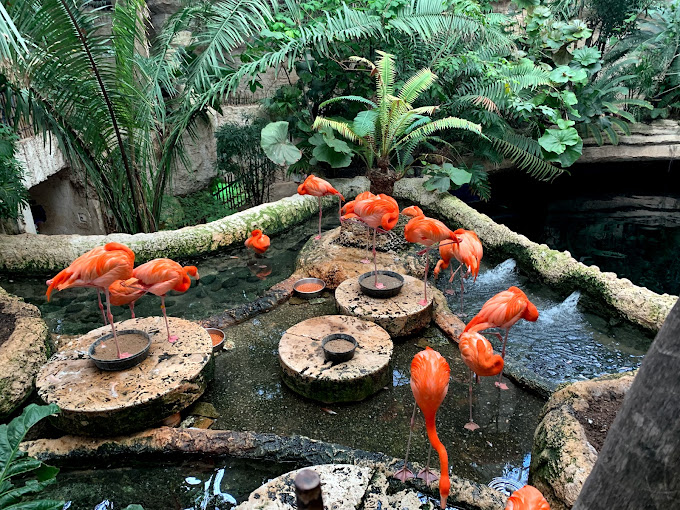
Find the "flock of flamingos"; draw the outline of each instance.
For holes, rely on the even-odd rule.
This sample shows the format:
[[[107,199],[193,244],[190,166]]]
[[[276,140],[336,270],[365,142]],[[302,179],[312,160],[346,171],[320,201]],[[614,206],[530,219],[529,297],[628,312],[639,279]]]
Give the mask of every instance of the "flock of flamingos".
[[[191,285],[191,277],[200,278],[195,266],[182,266],[171,259],[159,258],[134,268],[135,254],[125,245],[112,242],[87,252],[47,282],[47,300],[53,291],[74,287],[92,287],[98,290],[100,308],[106,325],[110,323],[119,358],[127,357],[129,353],[119,352],[111,306],[129,304],[134,318],[134,302],[148,292],[161,297],[161,309],[164,316],[169,343],[178,339],[170,333],[164,300],[168,291],[185,292]],[[539,312],[518,287],[511,287],[489,299],[467,325],[458,342],[461,357],[470,370],[469,394],[470,420],[464,428],[473,431],[479,428],[472,417],[472,380],[481,376],[499,376],[495,384],[501,391],[509,388],[501,381],[509,329],[521,319],[536,322]],[[405,227],[406,241],[426,246],[419,254],[426,257],[422,305],[427,305],[427,281],[429,269],[429,251],[437,244],[440,257],[434,271],[436,278],[455,258],[460,264],[455,272],[451,266],[450,282],[460,270],[462,300],[464,278],[478,275],[483,248],[474,231],[461,229],[452,231],[440,221],[425,216],[419,207],[411,206],[400,212],[411,218]],[[414,356],[411,366],[411,387],[416,403],[424,415],[428,439],[439,455],[441,476],[439,483],[441,507],[445,509],[450,487],[447,452],[437,435],[435,424],[436,414],[448,391],[450,367],[441,354],[428,347]],[[316,239],[321,237],[321,198],[330,195],[339,196],[341,222],[351,220],[359,221],[373,231],[373,265],[377,276],[375,240],[377,233],[390,231],[396,226],[400,213],[397,202],[390,196],[365,192],[343,206],[344,197],[327,181],[311,175],[298,187],[298,194],[319,197],[319,232]],[[511,494],[505,510],[549,510],[549,505],[537,489],[528,485]],[[261,230],[254,230],[244,244],[256,253],[263,254],[269,248],[270,240]],[[503,330],[506,334],[495,333],[503,343],[501,355],[495,354],[492,345],[481,333],[491,328]],[[393,475],[403,481],[415,476],[407,467],[408,445],[404,466]],[[429,469],[429,465],[417,475],[428,483],[438,478]],[[106,315],[99,295],[102,290],[105,294]],[[415,405],[410,428],[415,418]],[[375,284],[377,288],[381,286],[376,277]],[[464,265],[468,271],[464,274],[461,269]]]

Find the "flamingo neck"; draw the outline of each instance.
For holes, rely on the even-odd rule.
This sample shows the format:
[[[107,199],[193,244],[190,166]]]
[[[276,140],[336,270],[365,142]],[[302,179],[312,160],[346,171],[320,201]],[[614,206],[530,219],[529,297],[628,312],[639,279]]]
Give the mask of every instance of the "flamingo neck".
[[[440,477],[439,486],[442,508],[446,507],[445,503],[450,490],[450,480],[448,470],[448,456],[445,447],[441,442],[438,437],[436,430],[435,419],[436,415],[435,413],[425,416],[426,428],[429,440],[433,447],[437,451],[440,462]]]

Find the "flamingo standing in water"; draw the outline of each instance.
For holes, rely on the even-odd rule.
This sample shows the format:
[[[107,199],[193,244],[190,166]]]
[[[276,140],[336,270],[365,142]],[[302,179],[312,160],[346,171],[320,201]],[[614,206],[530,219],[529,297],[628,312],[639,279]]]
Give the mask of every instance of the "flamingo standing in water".
[[[494,354],[492,344],[480,334],[475,332],[463,332],[460,337],[458,346],[463,360],[470,370],[469,389],[469,406],[470,420],[463,428],[472,431],[476,430],[480,427],[474,422],[472,412],[472,388],[473,372],[476,374],[477,378],[481,376],[494,376],[498,374],[502,371],[504,364],[504,360],[499,354]]]
[[[479,272],[479,267],[483,254],[483,247],[478,237],[474,231],[462,229],[458,229],[453,232],[459,241],[458,243],[450,243],[444,242],[439,245],[440,260],[438,261],[434,271],[435,278],[437,278],[441,270],[447,269],[450,265],[451,259],[455,258],[460,264],[456,271],[451,267],[451,276],[448,282],[452,282],[456,272],[460,271],[464,264],[467,268],[467,272],[464,277],[462,270],[460,274],[460,283],[461,287],[460,294],[461,307],[460,310],[462,315],[463,309],[464,287],[464,279],[473,274],[475,282]]]
[[[73,287],[94,287],[99,291],[103,290],[105,294],[108,320],[111,326],[115,345],[119,359],[126,357],[120,351],[112,314],[110,308],[110,298],[109,287],[114,281],[129,278],[132,274],[135,255],[127,246],[115,242],[108,243],[102,247],[98,247],[82,255],[48,282],[48,288],[46,294],[48,302],[54,289],[58,291]],[[100,299],[100,308],[102,308]]]
[[[190,275],[197,279],[199,278],[198,272],[196,266],[182,266],[173,260],[165,258],[158,258],[150,261],[135,268],[132,275],[133,279],[124,282],[124,285],[132,287],[161,297],[161,309],[164,316],[169,342],[174,343],[179,337],[170,334],[169,325],[164,301],[167,293],[171,290],[179,292],[185,292],[190,288],[191,282]]]
[[[346,203],[341,210],[341,222],[352,219],[358,219],[358,216],[354,212],[354,208],[357,202],[375,197],[375,195],[368,190],[357,195],[355,199]],[[366,229],[367,233],[366,252],[364,259],[361,260],[361,263],[366,264],[370,263],[368,256],[368,251],[370,247],[370,236],[371,230],[368,226]]]
[[[245,242],[245,246],[249,249],[253,250],[257,254],[263,254],[267,251],[270,246],[270,238],[266,235],[260,229],[256,229],[251,232],[250,236]]]
[[[508,500],[507,499],[505,510],[550,510],[550,506],[539,490],[530,485],[525,485],[524,487],[512,493]]]
[[[315,239],[320,239],[321,235],[322,203],[321,198],[330,195],[336,195],[339,199],[339,216],[341,216],[341,202],[345,200],[341,193],[336,190],[330,183],[313,175],[309,175],[302,184],[299,185],[297,191],[299,195],[310,195],[318,197],[319,211],[319,227],[318,234]]]
[[[405,227],[405,239],[411,243],[417,243],[425,245],[428,248],[418,253],[426,255],[426,265],[424,277],[424,298],[418,302],[422,306],[427,306],[427,281],[429,270],[429,251],[433,245],[447,240],[451,243],[458,243],[459,240],[450,229],[440,221],[424,216],[423,212],[415,205],[405,209],[402,213],[413,217]]]
[[[505,331],[505,336],[495,333],[503,343],[501,356],[504,360],[509,329],[520,319],[534,322],[538,319],[539,313],[536,307],[529,300],[523,291],[513,285],[508,289],[497,294],[488,300],[477,314],[466,326],[464,331],[477,332],[496,327]],[[499,378],[495,385],[503,390],[508,390],[507,384],[502,383],[502,369]]]
[[[376,235],[379,228],[384,231],[392,230],[397,224],[399,217],[399,208],[395,199],[387,195],[382,194],[357,202],[354,206],[354,212],[359,220],[366,224],[369,228],[373,229],[373,252],[374,274],[375,280],[374,284],[375,288],[384,288],[384,284],[377,282],[376,239]]]
[[[450,490],[450,480],[448,472],[448,456],[445,448],[439,439],[436,430],[436,414],[444,399],[448,390],[450,374],[450,367],[442,355],[428,346],[426,349],[416,354],[411,364],[411,377],[410,384],[416,403],[420,408],[425,418],[426,428],[430,444],[437,451],[440,461],[440,476],[439,489],[441,500],[441,508],[446,508],[448,495]],[[404,467],[393,475],[399,479],[405,480],[410,472],[407,468],[405,459]],[[429,471],[429,455],[426,469],[418,475],[427,482],[434,478]],[[409,445],[413,424],[412,418]]]
[[[145,291],[124,285],[125,280],[117,280],[109,286],[110,301],[113,306],[120,306],[129,305],[131,313],[131,318],[135,319],[134,305],[137,300],[147,293]]]

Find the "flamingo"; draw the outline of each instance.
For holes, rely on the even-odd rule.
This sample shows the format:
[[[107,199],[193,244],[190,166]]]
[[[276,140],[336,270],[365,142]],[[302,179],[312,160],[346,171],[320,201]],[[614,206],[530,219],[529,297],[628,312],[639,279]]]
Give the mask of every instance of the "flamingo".
[[[135,302],[145,294],[145,291],[124,285],[125,281],[123,280],[117,280],[109,286],[110,299],[111,305],[118,306],[129,305],[131,313],[131,317],[135,319],[134,306]]]
[[[341,202],[345,200],[341,193],[334,188],[330,183],[313,175],[309,175],[302,184],[299,185],[297,191],[299,195],[310,195],[318,197],[319,209],[319,227],[318,234],[315,238],[316,240],[320,239],[321,235],[322,204],[321,199],[322,197],[330,195],[336,195],[339,199],[339,216],[341,216]]]
[[[158,258],[150,261],[135,268],[132,273],[133,279],[125,282],[124,285],[132,287],[161,297],[161,309],[164,316],[169,342],[174,343],[179,337],[170,334],[169,325],[164,301],[167,293],[171,290],[179,292],[185,292],[190,288],[191,282],[189,275],[197,279],[199,278],[198,272],[196,266],[182,266],[173,260],[165,258]]]
[[[442,355],[428,346],[426,349],[416,354],[411,364],[411,379],[410,384],[415,399],[425,418],[426,428],[430,444],[437,451],[440,461],[440,476],[439,489],[441,500],[441,508],[445,508],[450,488],[450,480],[448,472],[448,456],[445,448],[439,439],[436,430],[436,414],[444,399],[448,390],[450,374],[450,367]],[[431,475],[429,471],[429,455],[426,469],[418,475],[428,481]],[[406,460],[403,468],[406,469]],[[395,476],[399,475],[398,471]]]
[[[460,311],[463,312],[464,283],[464,277],[474,276],[475,282],[479,272],[479,267],[483,254],[483,247],[478,237],[473,230],[458,229],[453,232],[459,241],[459,243],[440,243],[439,247],[440,259],[437,263],[433,273],[437,279],[440,271],[448,268],[453,257],[461,263],[455,273],[451,267],[451,276],[448,282],[452,282],[456,272],[460,271],[464,263],[467,268],[467,272],[464,276],[461,270],[460,279],[461,289],[460,293],[461,303]]]
[[[469,389],[469,404],[470,420],[463,428],[472,431],[476,430],[480,427],[474,422],[472,414],[472,387],[473,371],[477,377],[484,376],[494,376],[498,374],[502,371],[504,364],[504,360],[499,354],[494,354],[492,345],[487,339],[480,334],[475,332],[463,332],[460,337],[458,346],[463,360],[470,370]]]
[[[505,336],[495,333],[503,343],[501,355],[504,359],[509,330],[515,323],[521,319],[534,322],[538,319],[539,313],[536,307],[529,300],[523,291],[513,285],[508,289],[497,294],[488,300],[477,314],[466,326],[464,331],[478,332],[494,327],[505,330]],[[508,390],[507,384],[502,383],[502,369],[499,378],[495,385],[503,390]]]
[[[263,254],[267,251],[270,246],[270,238],[266,235],[259,229],[256,229],[251,232],[251,236],[245,241],[245,246],[249,249],[253,250],[257,254]]]
[[[373,229],[373,252],[374,274],[375,279],[374,286],[381,289],[385,286],[377,281],[376,240],[377,229],[380,228],[384,231],[392,230],[397,224],[399,217],[399,208],[395,199],[387,195],[382,194],[357,202],[354,206],[354,214],[356,214],[359,220],[366,224],[368,227]]]
[[[358,216],[354,212],[355,204],[363,200],[375,197],[375,195],[368,190],[357,195],[355,199],[346,203],[341,210],[341,222],[351,219],[358,219]],[[361,263],[366,264],[370,263],[368,256],[368,252],[370,245],[370,235],[371,229],[367,227],[366,229],[367,233],[366,253],[365,257],[361,261]]]
[[[110,298],[109,287],[114,281],[129,278],[132,274],[135,256],[131,249],[122,244],[113,242],[96,248],[82,255],[48,282],[48,288],[46,292],[48,302],[54,289],[58,291],[73,287],[94,287],[99,291],[103,290],[105,294],[107,310],[107,316],[111,326],[115,345],[119,359],[125,357],[120,351],[112,314],[110,308]]]
[[[411,243],[417,243],[425,245],[428,248],[418,253],[426,255],[426,265],[424,277],[424,298],[418,302],[422,306],[427,306],[427,279],[429,271],[429,251],[434,244],[447,240],[454,244],[460,241],[447,226],[440,221],[424,216],[421,209],[413,206],[401,211],[409,215],[415,214],[405,227],[405,239]]]
[[[524,487],[512,493],[508,500],[507,499],[505,510],[550,510],[550,506],[539,490],[530,485],[525,485]]]

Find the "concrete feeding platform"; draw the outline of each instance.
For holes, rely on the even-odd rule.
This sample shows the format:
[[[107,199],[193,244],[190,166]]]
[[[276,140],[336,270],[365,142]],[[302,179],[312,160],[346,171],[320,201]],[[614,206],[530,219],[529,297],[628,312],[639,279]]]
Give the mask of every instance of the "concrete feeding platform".
[[[362,293],[357,278],[350,278],[341,283],[336,290],[335,297],[338,308],[341,313],[374,322],[383,328],[393,337],[402,337],[418,332],[429,325],[433,314],[433,293],[428,283],[428,303],[424,306],[418,303],[423,297],[423,282],[409,275],[402,275],[404,279],[404,284],[400,293],[395,297],[384,299],[372,298]]]
[[[176,318],[169,318],[171,333],[180,337],[175,343],[168,343],[163,316],[125,320],[116,324],[116,330],[135,329],[146,331],[152,339],[149,355],[141,364],[127,370],[111,372],[99,370],[87,354],[88,348],[95,340],[111,331],[109,326],[98,328],[70,342],[65,349],[52,356],[38,373],[36,385],[39,396],[47,403],[56,403],[62,411],[52,419],[54,425],[67,432],[80,435],[110,436],[144,429],[189,406],[204,393],[213,371],[211,338],[203,328],[193,322]]]
[[[338,315],[328,315],[312,318],[301,322],[286,330],[279,343],[279,359],[282,370],[282,378],[286,385],[303,396],[326,403],[360,401],[391,383],[391,371],[389,365],[393,349],[393,345],[388,333],[376,324],[353,317]],[[333,333],[342,333],[354,336],[358,344],[354,357],[346,362],[334,364],[325,360],[321,344],[323,338]]]

